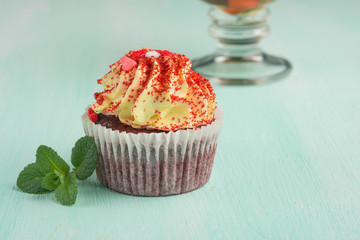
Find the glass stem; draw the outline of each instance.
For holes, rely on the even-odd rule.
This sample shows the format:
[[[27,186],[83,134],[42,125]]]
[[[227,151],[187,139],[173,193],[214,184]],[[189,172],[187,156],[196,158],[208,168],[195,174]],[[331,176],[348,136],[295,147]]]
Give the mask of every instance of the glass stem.
[[[230,14],[223,11],[217,7],[212,7],[209,12],[209,15],[212,20],[212,24],[209,30],[211,36],[218,40],[216,55],[240,58],[246,58],[254,56],[261,56],[261,51],[258,45],[259,40],[266,36],[270,32],[266,21],[269,15],[268,9],[266,8],[255,9],[251,11],[238,14]]]

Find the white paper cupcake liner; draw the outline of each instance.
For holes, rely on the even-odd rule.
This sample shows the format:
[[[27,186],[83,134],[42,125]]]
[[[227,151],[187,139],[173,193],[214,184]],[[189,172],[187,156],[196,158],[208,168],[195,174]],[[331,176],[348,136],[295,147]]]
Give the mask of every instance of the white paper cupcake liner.
[[[86,135],[94,137],[98,148],[99,156],[98,162],[96,168],[96,173],[98,178],[101,183],[110,188],[119,192],[133,195],[150,196],[157,196],[178,194],[190,191],[199,188],[209,180],[216,150],[218,138],[224,116],[222,109],[216,108],[214,121],[208,125],[193,129],[179,130],[175,132],[147,133],[138,133],[138,134],[115,131],[94,123],[89,120],[87,113],[82,116],[82,121],[84,129]]]

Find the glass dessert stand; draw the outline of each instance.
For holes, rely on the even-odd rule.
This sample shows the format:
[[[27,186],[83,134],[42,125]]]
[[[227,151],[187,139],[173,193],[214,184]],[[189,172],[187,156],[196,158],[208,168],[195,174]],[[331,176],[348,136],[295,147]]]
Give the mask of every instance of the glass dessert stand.
[[[217,38],[217,48],[215,53],[193,60],[193,69],[203,75],[222,84],[260,84],[280,79],[286,76],[291,71],[292,67],[289,61],[283,58],[264,53],[258,46],[259,41],[269,33],[269,29],[266,21],[269,15],[269,10],[264,6],[256,8],[235,14],[231,14],[224,11],[219,7],[213,6],[208,13],[212,21],[209,31],[212,37]]]

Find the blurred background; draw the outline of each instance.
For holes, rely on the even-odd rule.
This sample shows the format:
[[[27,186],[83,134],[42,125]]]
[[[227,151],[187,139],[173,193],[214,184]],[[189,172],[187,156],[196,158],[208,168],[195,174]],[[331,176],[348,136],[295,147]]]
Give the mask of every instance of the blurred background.
[[[27,121],[29,125],[37,124],[34,117],[44,114],[42,108],[30,105],[29,98],[36,102],[42,101],[43,106],[52,109],[55,103],[61,103],[58,110],[67,109],[69,122],[76,122],[80,113],[93,99],[92,93],[101,89],[95,81],[109,71],[109,66],[130,50],[143,48],[166,49],[187,55],[191,59],[202,56],[215,50],[216,41],[209,36],[208,31],[210,23],[207,13],[211,5],[199,0],[155,0],[149,1],[137,0],[127,1],[121,0],[53,1],[37,0],[27,1],[16,0],[12,1],[0,1],[0,93],[2,98],[11,99],[11,105],[16,108],[20,108],[23,115],[31,117]],[[270,27],[270,34],[261,41],[261,46],[266,52],[285,57],[293,63],[294,69],[289,77],[273,86],[252,88],[232,87],[218,87],[218,102],[222,103],[222,91],[227,91],[227,96],[256,93],[261,97],[265,91],[275,95],[284,91],[297,91],[292,93],[303,98],[316,91],[314,98],[329,91],[325,88],[337,89],[333,94],[351,91],[358,85],[358,74],[356,70],[360,56],[358,45],[360,39],[358,5],[358,1],[352,0],[346,1],[346,7],[338,1],[292,1],[274,1],[269,6],[271,13],[268,23]],[[9,107],[1,104],[0,109],[3,113]],[[291,100],[285,97],[280,102],[285,102]],[[19,90],[22,94],[12,98]]]

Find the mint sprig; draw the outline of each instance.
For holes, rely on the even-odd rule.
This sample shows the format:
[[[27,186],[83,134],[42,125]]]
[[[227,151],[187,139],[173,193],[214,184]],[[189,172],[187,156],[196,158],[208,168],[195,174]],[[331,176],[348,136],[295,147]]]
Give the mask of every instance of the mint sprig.
[[[42,178],[41,187],[50,191],[52,191],[56,189],[59,186],[60,182],[59,176],[53,172],[51,172],[44,176],[43,180]]]
[[[93,171],[94,171],[98,156],[96,145],[94,139],[91,137],[86,136],[79,139],[72,150],[71,161],[75,167],[71,173],[70,171],[70,167],[52,148],[42,145],[38,147],[36,154],[36,163],[28,164],[20,173],[17,180],[17,185],[20,190],[27,193],[39,194],[55,190],[55,197],[62,205],[73,205],[76,200],[78,190],[77,179],[84,180],[92,175]]]
[[[44,188],[42,188],[41,184],[43,179],[46,175],[42,173],[40,169],[36,163],[32,163],[25,167],[20,173],[17,180],[17,185],[22,191],[27,193],[38,194],[48,192],[48,190]]]
[[[76,176],[74,172],[70,172],[66,177],[61,176],[60,179],[61,183],[55,191],[55,195],[56,199],[64,205],[72,205],[75,203],[77,195],[77,187],[78,189]]]
[[[72,163],[75,167],[74,171],[76,175],[76,179],[83,180],[91,176],[94,170],[98,156],[97,155],[97,150],[95,142],[92,138],[86,137],[81,137],[76,143],[73,149],[72,150],[71,161]]]
[[[58,155],[56,151],[55,152],[52,148],[42,145],[38,147],[36,154],[36,163],[44,174],[47,174],[56,170],[62,174],[66,175],[67,174],[68,174],[70,170],[70,166]]]

